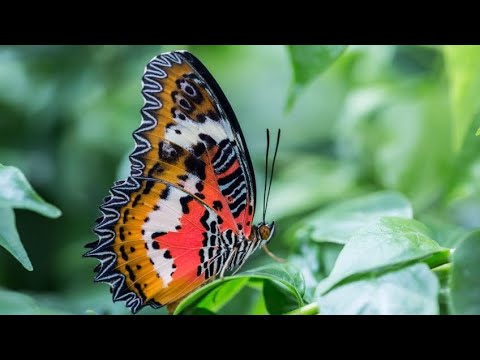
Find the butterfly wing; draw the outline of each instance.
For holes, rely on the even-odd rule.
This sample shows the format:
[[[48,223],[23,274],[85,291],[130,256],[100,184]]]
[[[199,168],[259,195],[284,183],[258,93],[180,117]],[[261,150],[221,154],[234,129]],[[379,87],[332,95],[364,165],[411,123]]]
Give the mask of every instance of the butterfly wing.
[[[131,156],[131,175],[127,180],[115,183],[101,208],[102,215],[94,229],[100,239],[88,246],[92,249],[85,255],[99,258],[96,280],[110,283],[114,300],[124,300],[134,313],[146,304],[158,307],[178,300],[219,272],[227,255],[220,247],[221,234],[242,234],[248,238],[251,232],[255,200],[255,179],[249,154],[240,127],[233,111],[221,89],[205,67],[192,54],[185,52],[174,52],[157,56],[147,65],[143,79],[143,94],[145,103],[142,109],[142,123],[134,133],[136,147]]]

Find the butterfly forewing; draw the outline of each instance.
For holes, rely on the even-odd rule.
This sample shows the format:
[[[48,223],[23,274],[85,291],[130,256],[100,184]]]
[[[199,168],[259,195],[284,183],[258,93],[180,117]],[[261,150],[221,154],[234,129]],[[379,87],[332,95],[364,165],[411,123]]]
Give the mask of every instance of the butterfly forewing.
[[[125,181],[116,183],[101,208],[103,214],[95,229],[100,241],[88,245],[92,248],[86,255],[100,259],[96,280],[107,282],[112,286],[114,300],[125,300],[134,313],[146,304],[156,307],[171,303],[186,295],[219,272],[229,253],[224,245],[240,234],[248,238],[251,232],[255,200],[255,182],[250,157],[237,120],[221,89],[207,70],[194,56],[186,52],[174,52],[160,55],[148,63],[143,79],[143,94],[145,103],[142,109],[142,124],[134,133],[136,147],[131,156],[131,176]]]

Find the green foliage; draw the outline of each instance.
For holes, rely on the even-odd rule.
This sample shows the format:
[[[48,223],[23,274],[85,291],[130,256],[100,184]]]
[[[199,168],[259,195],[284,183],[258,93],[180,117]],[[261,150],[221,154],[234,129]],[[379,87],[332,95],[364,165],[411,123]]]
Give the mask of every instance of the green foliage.
[[[32,271],[33,267],[18,234],[15,224],[15,216],[14,211],[10,208],[0,208],[0,245],[12,254],[23,266],[26,270]]]
[[[287,104],[288,108],[290,108],[305,87],[309,84],[318,76],[332,65],[335,61],[345,50],[348,47],[344,45],[292,45],[288,47],[291,59],[293,72],[293,84],[291,88]]]
[[[286,259],[288,264],[277,264],[260,250],[249,259],[241,273],[213,281],[189,295],[176,308],[175,314],[479,314],[479,310],[480,144],[475,132],[479,129],[480,46],[188,46],[190,50],[205,63],[227,95],[240,121],[256,172],[258,199],[263,199],[265,128],[281,128],[283,132],[266,220],[275,220],[277,232],[269,246],[274,253]],[[133,148],[132,132],[139,124],[141,77],[145,64],[158,53],[186,46],[1,46],[0,51],[0,163],[0,193],[0,245],[8,251],[0,251],[0,314],[130,314],[122,303],[113,303],[107,286],[94,284],[92,271],[96,261],[83,259],[83,245],[96,239],[91,231],[101,202],[113,182],[129,174],[129,155]],[[141,314],[167,314],[166,309],[147,309]],[[262,209],[258,200],[255,220],[259,222]],[[64,212],[44,201],[37,192]]]
[[[477,46],[452,46],[444,46],[447,71],[451,85],[451,103],[454,122],[453,123],[453,137],[454,149],[459,150],[466,135],[472,136],[474,134],[467,134],[468,130],[476,112],[479,110],[478,94],[480,91],[480,69],[478,65],[480,61],[480,48]]]
[[[274,293],[274,296],[265,296],[265,300],[275,299],[274,303],[267,304],[266,310],[271,314],[276,314],[289,311],[289,305],[294,308],[303,306],[304,284],[302,276],[294,267],[286,265],[273,264],[245,272],[241,274],[228,277],[223,280],[217,280],[197,290],[183,300],[175,310],[175,314],[189,313],[194,314],[199,312],[203,314],[216,313],[223,307],[246,286],[253,283],[255,288],[261,288],[265,292],[269,294]]]
[[[408,264],[421,260],[434,266],[448,261],[449,250],[441,247],[429,237],[428,229],[422,224],[414,220],[392,217],[384,217],[363,227],[352,235],[338,257],[334,267],[328,277],[320,283],[316,293],[323,294],[327,292],[334,286],[352,277],[365,276]]]
[[[372,315],[405,314],[428,315],[438,314],[439,309],[438,300],[439,287],[438,280],[425,264],[415,264],[398,270],[376,275],[338,287],[318,299],[320,309],[322,314],[360,314]]]
[[[413,217],[413,211],[409,202],[405,197],[398,193],[392,192],[379,192],[348,200],[331,205],[312,214],[305,220],[297,232],[296,236],[306,238],[313,241],[320,242],[331,242],[341,244],[347,243],[351,235],[360,228],[369,223],[377,220],[385,216],[394,216],[403,217],[409,219]]]
[[[453,267],[451,281],[451,289],[452,309],[455,314],[480,314],[480,231],[475,231],[465,238],[458,246],[453,255]]]
[[[20,170],[11,166],[4,166],[0,163],[0,206],[30,210],[51,218],[56,218],[61,215],[61,211],[54,206],[46,202],[36,193]]]
[[[28,295],[17,292],[7,290],[0,288],[0,315],[29,315],[33,314],[44,315],[66,315],[71,313],[56,308],[52,308],[48,306],[44,306],[41,302],[36,300]]]
[[[27,270],[32,271],[33,267],[18,234],[15,223],[15,217],[13,208],[28,209],[48,217],[55,218],[61,216],[61,211],[52,205],[44,201],[33,189],[21,171],[14,167],[0,165],[0,245],[9,251]]]

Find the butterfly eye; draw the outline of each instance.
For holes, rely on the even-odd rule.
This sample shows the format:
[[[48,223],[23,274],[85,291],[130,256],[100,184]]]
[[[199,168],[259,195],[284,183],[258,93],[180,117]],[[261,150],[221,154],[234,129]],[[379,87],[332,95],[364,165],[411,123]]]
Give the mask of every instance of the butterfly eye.
[[[270,238],[271,234],[271,229],[266,225],[262,225],[258,228],[258,232],[259,234],[261,239],[263,240],[267,240]]]

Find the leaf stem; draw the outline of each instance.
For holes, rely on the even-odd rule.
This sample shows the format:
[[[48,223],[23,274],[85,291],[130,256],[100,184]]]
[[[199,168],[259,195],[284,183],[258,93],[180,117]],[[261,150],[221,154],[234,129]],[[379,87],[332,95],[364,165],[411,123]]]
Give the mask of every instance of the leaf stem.
[[[308,304],[302,307],[289,312],[284,315],[315,315],[319,314],[319,307],[318,305],[315,301],[314,303]]]

